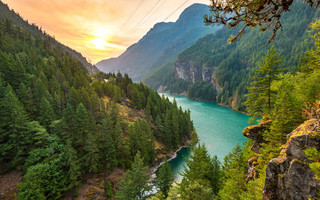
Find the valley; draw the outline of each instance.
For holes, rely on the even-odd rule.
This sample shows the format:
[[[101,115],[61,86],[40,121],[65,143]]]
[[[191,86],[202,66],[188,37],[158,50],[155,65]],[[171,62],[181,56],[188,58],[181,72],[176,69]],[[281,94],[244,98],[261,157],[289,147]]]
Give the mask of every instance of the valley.
[[[318,200],[320,196],[320,13],[318,0],[270,1],[260,0],[249,2],[238,0],[222,2],[211,0],[178,1],[156,0],[139,0],[81,1],[71,0],[63,2],[56,1],[6,0],[0,0],[0,200],[107,200],[311,200]],[[54,37],[54,33],[63,38],[64,44]]]

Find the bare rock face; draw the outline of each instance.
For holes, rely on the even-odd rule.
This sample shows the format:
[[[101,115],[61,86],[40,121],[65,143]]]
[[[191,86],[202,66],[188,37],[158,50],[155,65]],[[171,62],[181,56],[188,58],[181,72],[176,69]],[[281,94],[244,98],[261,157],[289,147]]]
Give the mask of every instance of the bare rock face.
[[[246,180],[247,182],[251,180],[255,179],[259,177],[259,175],[255,169],[257,165],[258,158],[257,154],[255,155],[248,160],[248,174]]]
[[[180,78],[187,81],[194,83],[198,81],[202,81],[204,79],[202,78],[207,78],[206,74],[208,74],[208,71],[205,72],[204,77],[203,75],[203,71],[202,66],[196,66],[193,61],[181,62],[177,61],[175,65],[176,73],[176,78]],[[211,74],[209,76],[210,78],[212,74],[212,71]],[[211,82],[211,77],[210,79]]]
[[[255,168],[256,168],[257,164],[258,158],[257,154],[259,153],[260,145],[260,144],[265,142],[262,135],[264,131],[269,129],[270,126],[272,121],[271,120],[267,120],[269,121],[262,122],[256,125],[251,126],[247,127],[243,130],[243,135],[255,141],[252,147],[251,148],[252,151],[256,152],[255,156],[251,157],[248,161],[248,174],[246,180],[247,181],[249,181],[255,179],[259,177],[259,175]]]
[[[280,156],[270,161],[267,167],[265,185],[263,195],[263,200],[302,200],[315,199],[320,189],[320,185],[318,181],[314,179],[314,172],[310,171],[309,165],[312,161],[308,160],[304,152],[305,149],[312,147],[316,148],[319,152],[320,148],[320,132],[319,121],[315,119],[311,119],[301,125],[286,137],[288,140],[286,144],[282,146]]]
[[[267,120],[267,121],[259,123],[259,124],[247,127],[243,130],[243,135],[246,137],[251,139],[255,141],[254,145],[252,146],[252,150],[257,153],[259,152],[259,148],[260,148],[259,144],[266,142],[263,139],[263,135],[262,135],[264,131],[269,129],[270,126],[272,121],[271,120]]]

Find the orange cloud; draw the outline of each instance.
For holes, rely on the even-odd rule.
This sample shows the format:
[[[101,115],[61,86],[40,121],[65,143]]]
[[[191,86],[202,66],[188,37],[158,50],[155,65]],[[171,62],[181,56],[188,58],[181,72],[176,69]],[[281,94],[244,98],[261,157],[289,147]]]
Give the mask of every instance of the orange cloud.
[[[48,33],[53,36],[59,41],[82,53],[88,60],[92,60],[95,63],[103,59],[117,56],[126,50],[126,48],[139,40],[155,23],[163,21],[166,17],[181,5],[186,0],[162,0],[150,15],[137,27],[137,23],[142,20],[158,0],[145,0],[136,12],[133,12],[141,0],[50,0],[2,0],[31,23],[35,23]],[[188,6],[195,2],[209,4],[210,0],[190,0],[187,4],[166,21],[175,21],[183,10]],[[134,13],[131,19],[127,18]],[[165,3],[160,7],[161,3]]]

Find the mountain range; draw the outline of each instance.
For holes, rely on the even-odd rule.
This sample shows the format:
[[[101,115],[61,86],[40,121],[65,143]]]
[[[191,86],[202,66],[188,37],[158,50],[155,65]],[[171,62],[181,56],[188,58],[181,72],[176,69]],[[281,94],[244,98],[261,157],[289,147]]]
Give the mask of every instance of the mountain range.
[[[156,67],[165,63],[174,58],[185,49],[196,42],[200,38],[219,29],[219,27],[207,27],[203,22],[203,16],[209,12],[209,6],[202,4],[193,4],[182,12],[179,18],[176,22],[170,22],[166,23],[164,22],[155,24],[153,28],[138,42],[129,47],[123,54],[116,58],[107,59],[99,62],[95,65],[102,71],[107,72],[120,71],[124,73],[128,73],[134,80],[139,81],[149,73]]]

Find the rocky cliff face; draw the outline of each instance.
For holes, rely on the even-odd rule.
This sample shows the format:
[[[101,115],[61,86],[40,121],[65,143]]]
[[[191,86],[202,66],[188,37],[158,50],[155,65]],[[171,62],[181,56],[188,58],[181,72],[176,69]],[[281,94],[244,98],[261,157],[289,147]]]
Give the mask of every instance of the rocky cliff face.
[[[263,132],[269,129],[270,126],[272,121],[270,120],[263,122],[256,125],[250,126],[244,129],[243,131],[243,135],[253,140],[254,142],[253,147],[252,145],[251,150],[255,152],[256,154],[248,160],[248,172],[247,179],[245,180],[249,181],[253,179],[258,178],[259,176],[258,172],[256,171],[256,167],[258,163],[258,155],[260,147],[260,143],[261,144],[265,142],[263,138]]]
[[[281,147],[281,151],[280,156],[270,161],[266,170],[266,176],[263,194],[263,200],[304,200],[315,199],[320,189],[320,183],[315,179],[313,171],[309,167],[309,165],[312,161],[307,158],[304,152],[308,148],[313,147],[320,151],[320,129],[319,125],[320,121],[316,119],[312,119],[307,121],[292,132],[287,135],[287,143]],[[252,150],[257,153],[248,160],[248,172],[247,181],[257,178],[259,175],[255,169],[257,163],[260,146],[264,142],[262,133],[270,127],[272,121],[269,120],[256,125],[247,127],[243,132],[243,135],[255,141]]]
[[[202,81],[211,82],[214,88],[218,91],[220,91],[220,88],[215,78],[214,73],[214,68],[210,68],[201,66],[202,65],[197,65],[191,60],[184,62],[180,62],[178,59],[175,64],[175,76],[177,79],[181,79],[194,83],[200,81]]]
[[[287,136],[288,142],[282,147],[280,156],[270,161],[267,167],[265,185],[263,195],[263,200],[285,200],[289,199],[298,200],[302,200],[315,199],[320,188],[320,185],[318,181],[314,179],[314,172],[310,170],[309,165],[312,161],[308,160],[304,152],[305,149],[313,147],[320,151],[320,133],[319,120],[312,119],[299,126],[299,127]]]

